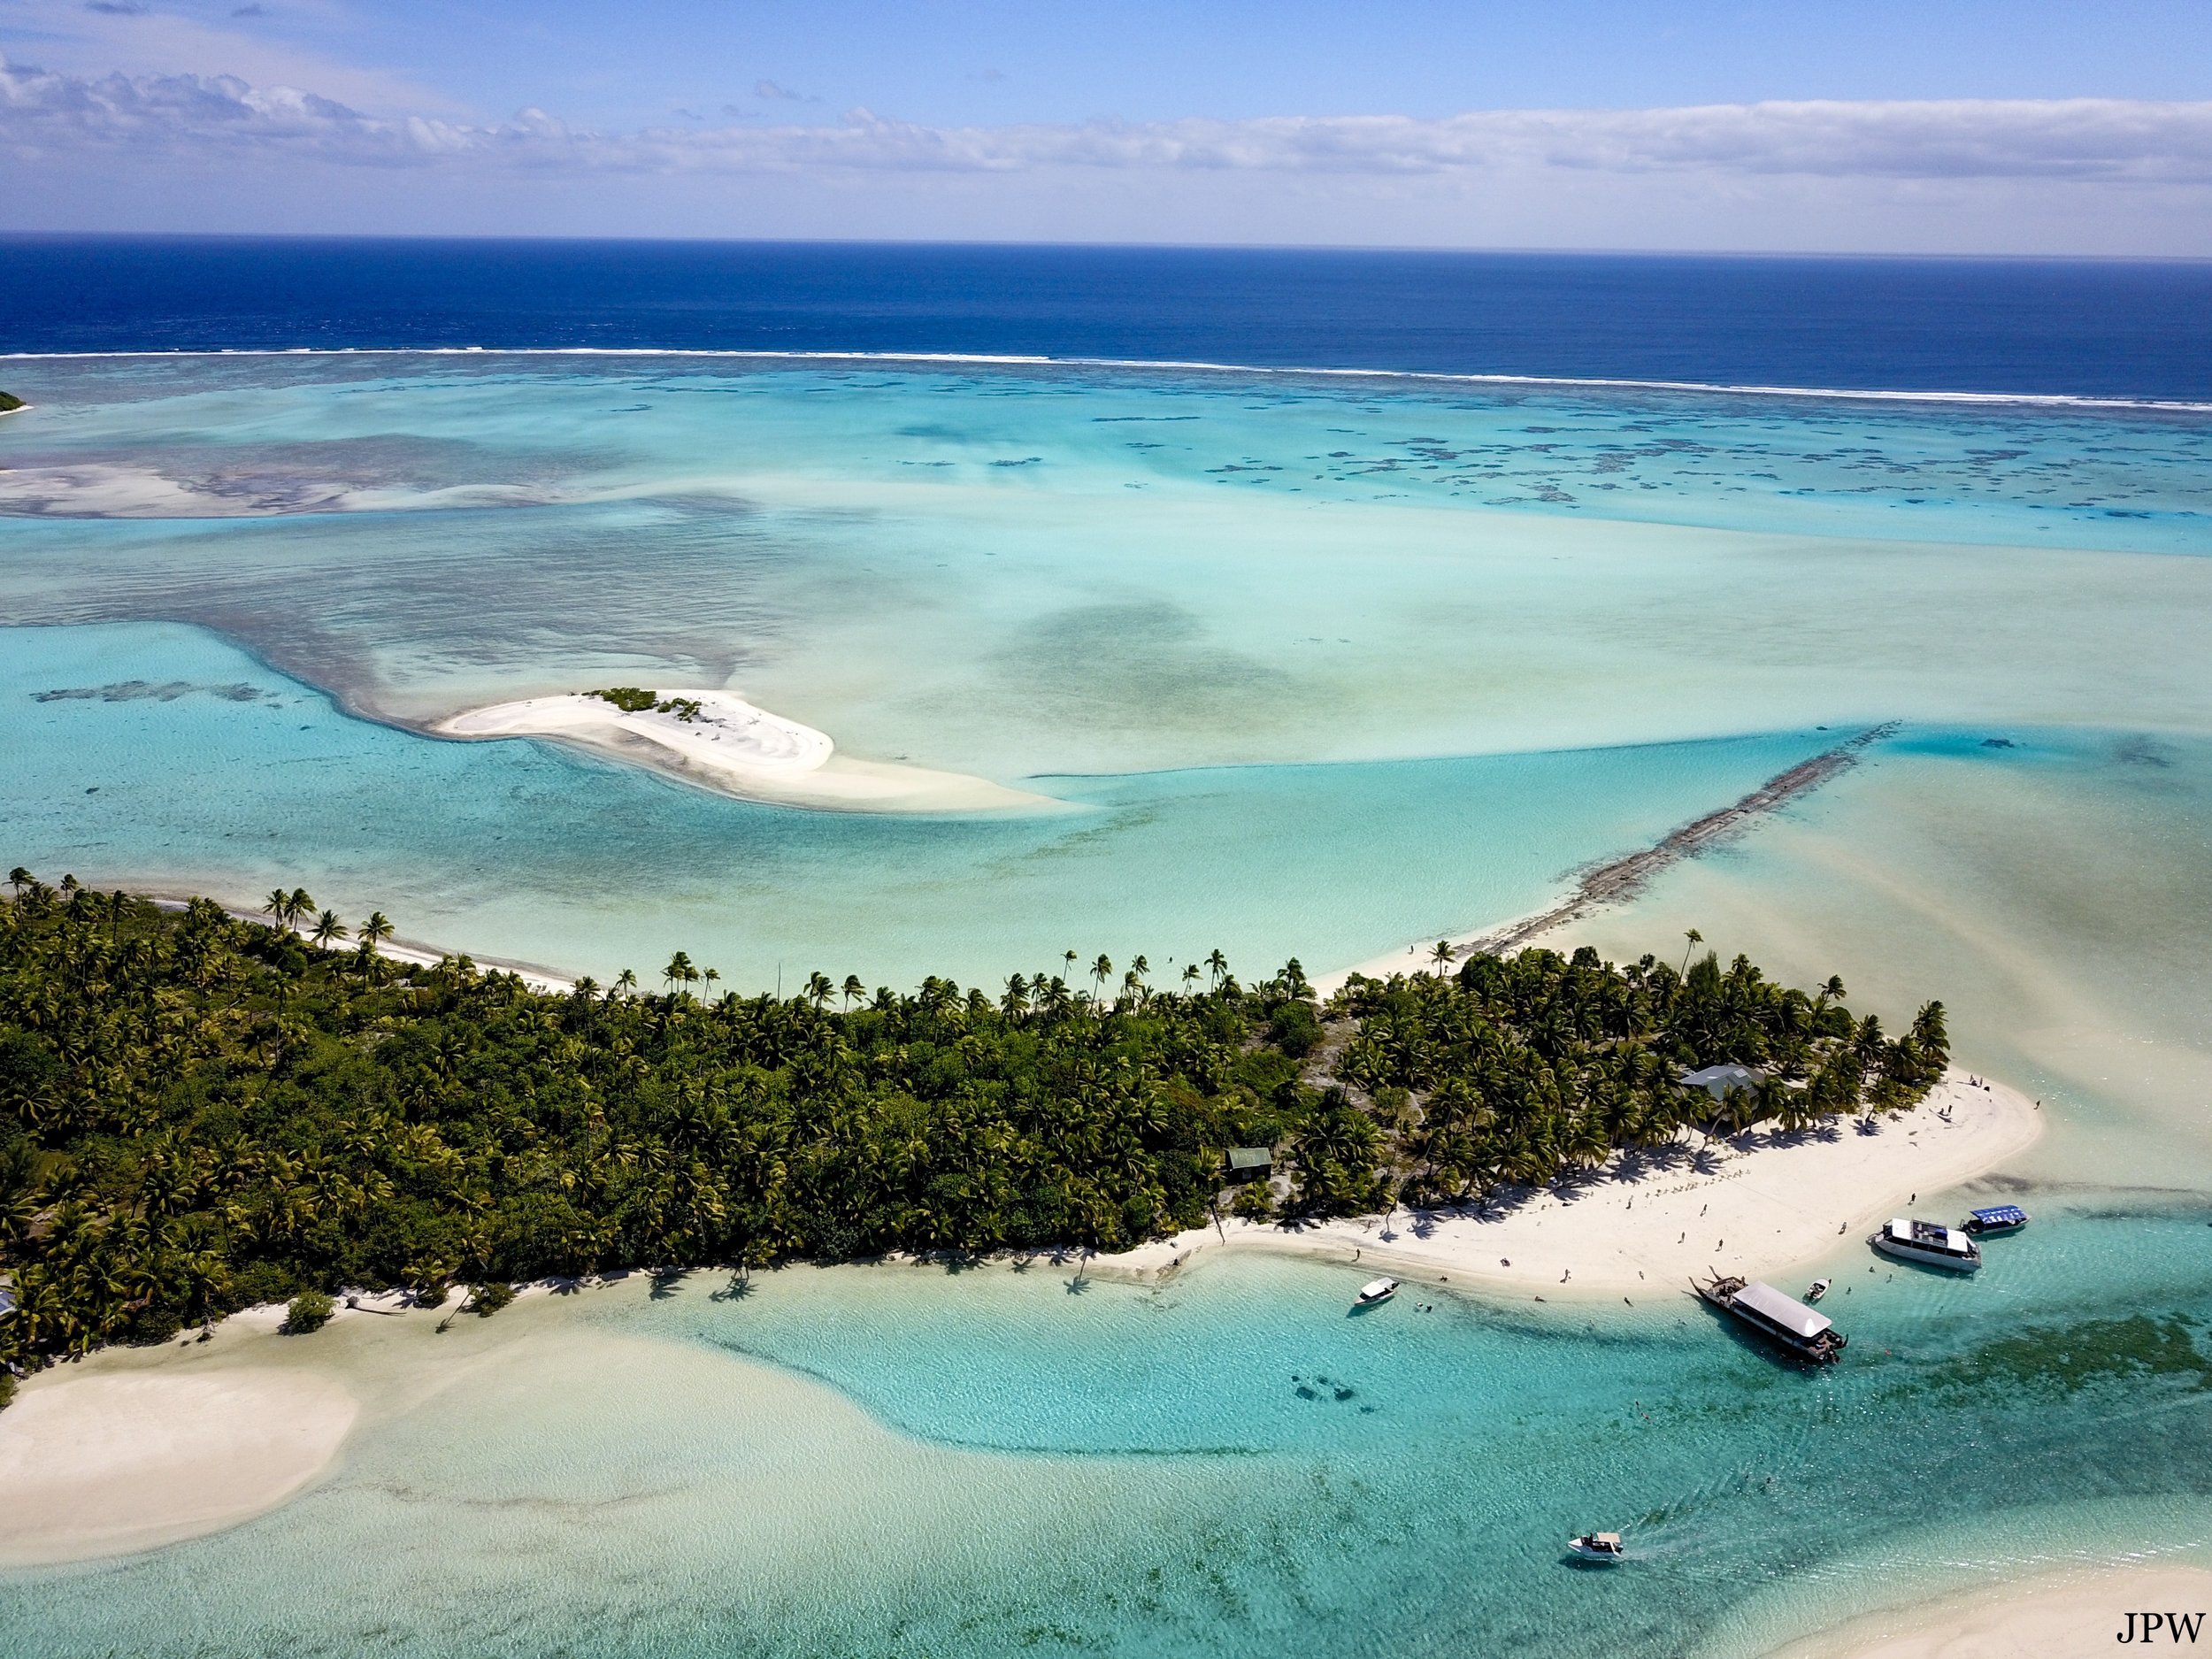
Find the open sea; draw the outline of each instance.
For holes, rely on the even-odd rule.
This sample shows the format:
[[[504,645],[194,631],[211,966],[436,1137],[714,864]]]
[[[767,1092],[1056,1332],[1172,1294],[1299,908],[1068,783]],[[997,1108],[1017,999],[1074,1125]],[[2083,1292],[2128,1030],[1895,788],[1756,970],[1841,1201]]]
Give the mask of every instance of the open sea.
[[[984,984],[1094,954],[1326,971],[1542,907],[1584,866],[1638,849],[1868,725],[1895,723],[1850,773],[1567,935],[1618,956],[1678,949],[1687,926],[1801,983],[1835,972],[1887,1020],[1941,996],[1962,1062],[2043,1098],[2052,1127],[2005,1180],[2039,1219],[1966,1286],[1839,1256],[1852,1363],[1817,1379],[1782,1373],[1672,1297],[1609,1310],[1455,1299],[1347,1322],[1342,1272],[1290,1263],[1219,1262],[1163,1292],[1030,1272],[846,1269],[523,1305],[427,1356],[353,1322],[287,1362],[336,1366],[368,1404],[342,1470],[289,1506],[234,1532],[111,1563],[0,1573],[0,1654],[1312,1655],[1754,1655],[1849,1615],[2046,1568],[2212,1550],[2212,265],[865,246],[5,238],[0,250],[0,386],[34,406],[0,419],[0,833],[9,865],[254,903],[279,881],[430,944],[604,979],[684,949],[744,990],[830,974]],[[1053,798],[1053,810],[962,817],[824,812],[748,804],[536,740],[451,743],[424,728],[462,707],[607,683],[730,687],[867,758],[972,772]],[[1568,1532],[1623,1524],[1647,1552],[1617,1574],[1560,1566]]]

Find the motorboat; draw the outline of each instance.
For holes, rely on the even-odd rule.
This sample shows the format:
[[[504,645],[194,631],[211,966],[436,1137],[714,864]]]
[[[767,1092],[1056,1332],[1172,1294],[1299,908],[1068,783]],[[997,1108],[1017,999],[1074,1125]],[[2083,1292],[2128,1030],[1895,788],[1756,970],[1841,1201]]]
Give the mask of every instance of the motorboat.
[[[1748,1281],[1736,1276],[1717,1276],[1706,1283],[1692,1283],[1700,1298],[1727,1313],[1798,1357],[1815,1364],[1834,1363],[1848,1342],[1826,1317],[1762,1281]]]
[[[1624,1559],[1625,1552],[1621,1534],[1610,1532],[1594,1532],[1569,1539],[1567,1549],[1578,1559],[1616,1565]]]
[[[2016,1233],[2024,1227],[2030,1219],[2028,1213],[2017,1205],[2006,1205],[1972,1210],[1963,1223],[1962,1230],[1977,1238]]]
[[[1936,1223],[1912,1218],[1894,1217],[1868,1240],[1874,1248],[1895,1258],[1962,1272],[1976,1272],[1983,1263],[1978,1245],[1968,1233]]]
[[[1807,1304],[1816,1303],[1823,1298],[1831,1287],[1832,1280],[1824,1277],[1815,1280],[1809,1288],[1803,1299]]]
[[[1356,1296],[1356,1306],[1363,1307],[1375,1305],[1388,1300],[1395,1294],[1400,1286],[1400,1281],[1388,1276],[1372,1279],[1361,1288]]]

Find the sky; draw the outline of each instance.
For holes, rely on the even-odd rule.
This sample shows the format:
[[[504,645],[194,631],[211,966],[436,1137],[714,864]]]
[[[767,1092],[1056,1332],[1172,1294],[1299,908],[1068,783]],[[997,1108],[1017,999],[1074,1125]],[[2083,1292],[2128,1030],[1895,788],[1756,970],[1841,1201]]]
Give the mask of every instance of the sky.
[[[858,0],[634,0],[626,7],[560,0],[0,0],[0,229],[899,238],[1424,246],[2212,256],[2212,4],[2204,0],[1925,0],[1831,5],[1747,0],[1225,0],[863,4]]]

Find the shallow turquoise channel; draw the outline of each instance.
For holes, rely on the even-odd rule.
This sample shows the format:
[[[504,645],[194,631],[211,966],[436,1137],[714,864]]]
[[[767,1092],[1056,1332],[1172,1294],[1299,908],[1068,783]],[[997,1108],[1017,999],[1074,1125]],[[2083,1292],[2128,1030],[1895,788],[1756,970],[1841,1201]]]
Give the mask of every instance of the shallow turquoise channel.
[[[796,1655],[1749,1655],[1831,1620],[2035,1565],[2204,1550],[2212,1541],[2212,1279],[2204,1211],[2049,1210],[1970,1283],[1839,1253],[1830,1305],[1853,1341],[1845,1364],[1813,1374],[1780,1364],[1670,1286],[1623,1308],[1469,1300],[1416,1286],[1378,1310],[1348,1312],[1358,1271],[1249,1257],[1215,1264],[1164,1290],[1080,1279],[1068,1268],[794,1270],[757,1277],[747,1294],[703,1276],[655,1293],[600,1293],[505,1339],[645,1343],[643,1359],[574,1371],[526,1371],[503,1394],[478,1374],[399,1420],[365,1430],[330,1483],[241,1530],[115,1564],[13,1574],[0,1581],[0,1652],[15,1654]],[[1635,1558],[1616,1572],[1571,1565],[1563,1540],[1593,1525],[1624,1529]],[[828,1386],[784,1398],[757,1380],[780,1371]],[[771,1432],[819,1462],[775,1467]]]

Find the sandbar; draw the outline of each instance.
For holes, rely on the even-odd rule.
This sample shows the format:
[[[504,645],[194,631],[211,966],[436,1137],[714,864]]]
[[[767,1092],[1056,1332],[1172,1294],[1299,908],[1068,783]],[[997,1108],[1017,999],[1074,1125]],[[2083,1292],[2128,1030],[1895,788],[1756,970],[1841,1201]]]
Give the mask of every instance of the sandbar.
[[[0,1418],[0,1564],[30,1565],[128,1553],[219,1530],[277,1507],[332,1466],[360,1409],[355,1397],[336,1380],[314,1371],[234,1367],[183,1373],[54,1371],[33,1378]]]
[[[1955,1223],[1958,1216],[1935,1213],[1934,1195],[1998,1168],[2026,1149],[2042,1132],[2043,1113],[2018,1091],[1954,1068],[1917,1108],[1878,1120],[1868,1133],[1854,1119],[1791,1133],[1764,1126],[1706,1145],[1690,1132],[1668,1148],[1617,1155],[1588,1179],[1563,1187],[1500,1194],[1486,1210],[1414,1211],[1288,1227],[1233,1218],[1092,1262],[1100,1275],[1154,1280],[1223,1250],[1254,1249],[1321,1256],[1411,1278],[1548,1300],[1674,1295],[1709,1271],[1779,1279],[1792,1294],[1802,1290],[1788,1276],[1916,1204],[1916,1213]]]
[[[2187,1652],[2192,1645],[2162,1628],[2147,1639],[2127,1616],[2148,1609],[2200,1613],[2212,1608],[2212,1571],[2179,1564],[2113,1567],[1998,1586],[1901,1609],[1868,1615],[1775,1650],[1769,1659],[2047,1659],[2112,1651],[2128,1633],[2157,1647]]]
[[[1056,807],[1059,803],[973,776],[903,764],[859,760],[837,754],[828,734],[762,709],[729,692],[706,689],[659,689],[660,701],[695,703],[695,711],[626,710],[588,693],[557,694],[465,710],[433,723],[429,729],[440,736],[473,740],[526,736],[565,741],[738,798],[825,810],[928,813],[999,811]]]

